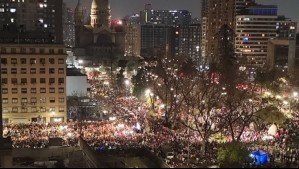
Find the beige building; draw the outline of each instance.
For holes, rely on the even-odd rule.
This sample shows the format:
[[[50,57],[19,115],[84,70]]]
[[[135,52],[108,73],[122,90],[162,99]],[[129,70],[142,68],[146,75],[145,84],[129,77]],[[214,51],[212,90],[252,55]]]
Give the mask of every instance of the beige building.
[[[63,45],[47,44],[0,44],[1,56],[2,89],[3,117],[5,122],[23,123],[38,122],[59,122],[67,120],[66,105],[66,59],[67,57],[65,49]]]

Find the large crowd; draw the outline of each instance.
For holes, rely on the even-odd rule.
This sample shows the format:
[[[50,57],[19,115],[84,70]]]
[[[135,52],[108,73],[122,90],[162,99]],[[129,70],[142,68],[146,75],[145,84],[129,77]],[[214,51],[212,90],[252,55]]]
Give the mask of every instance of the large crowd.
[[[162,120],[147,118],[148,107],[145,103],[139,102],[135,97],[121,97],[116,100],[115,111],[111,112],[110,116],[116,117],[109,120],[83,122],[53,123],[9,124],[5,125],[4,132],[4,137],[11,137],[12,139],[14,148],[44,148],[48,146],[50,138],[62,138],[65,146],[78,146],[79,135],[87,142],[94,151],[108,151],[114,149],[125,149],[145,147],[158,155],[165,158],[168,165],[172,167],[195,166],[202,166],[211,165],[216,163],[217,147],[219,145],[211,140],[207,146],[207,152],[204,159],[201,152],[201,141],[197,137],[195,132],[186,129],[182,129],[174,131],[164,126]],[[294,129],[299,127],[299,117],[295,117],[294,121],[290,122],[283,128],[278,130],[276,135],[270,137],[267,130],[261,131],[256,131],[250,127],[246,128],[241,137],[241,141],[246,142],[253,142],[263,140],[265,144],[259,144],[263,147],[252,147],[252,149],[263,149],[271,153],[272,159],[287,160],[292,162],[299,157],[298,146],[290,144],[296,140],[298,135]],[[167,158],[163,153],[164,147],[170,147],[174,157]]]

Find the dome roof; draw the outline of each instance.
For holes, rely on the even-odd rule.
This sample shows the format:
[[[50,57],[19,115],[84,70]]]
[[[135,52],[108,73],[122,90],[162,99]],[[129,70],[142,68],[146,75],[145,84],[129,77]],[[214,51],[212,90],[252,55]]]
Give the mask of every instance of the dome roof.
[[[92,8],[97,8],[101,5],[100,4],[99,5],[97,0],[93,0],[92,3],[92,4],[91,8],[94,9]]]
[[[92,3],[92,4],[91,8],[94,9],[110,9],[110,5],[108,0],[93,0]]]

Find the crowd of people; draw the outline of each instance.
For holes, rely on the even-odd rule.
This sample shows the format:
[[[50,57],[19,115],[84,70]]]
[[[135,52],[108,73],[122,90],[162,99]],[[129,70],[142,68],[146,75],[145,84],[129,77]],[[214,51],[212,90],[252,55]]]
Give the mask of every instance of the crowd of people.
[[[52,123],[10,124],[5,125],[4,132],[4,136],[12,138],[14,148],[44,148],[48,146],[50,138],[63,138],[65,146],[78,146],[79,135],[88,143],[93,150],[99,152],[113,150],[121,150],[145,147],[160,156],[166,159],[166,163],[171,167],[198,166],[206,166],[215,164],[218,144],[212,141],[205,145],[206,152],[203,157],[202,148],[202,143],[194,131],[187,130],[187,128],[183,128],[175,131],[163,126],[163,119],[156,119],[148,118],[147,114],[150,110],[149,106],[133,97],[120,97],[116,99],[115,107],[115,111],[111,112],[110,116],[115,118],[107,120],[84,122]],[[261,131],[257,131],[249,127],[245,129],[241,137],[241,141],[247,143],[259,141],[264,141],[263,147],[253,147],[256,149],[263,149],[270,153],[273,160],[278,158],[282,161],[288,161],[292,162],[296,161],[299,154],[299,147],[292,144],[296,141],[298,134],[294,128],[298,128],[299,124],[299,117],[295,117],[291,122],[289,121],[285,127],[277,131],[277,135],[273,136],[269,139],[263,139],[270,137],[267,130]],[[173,157],[169,158],[162,153],[165,146],[172,148],[169,151],[173,152]]]

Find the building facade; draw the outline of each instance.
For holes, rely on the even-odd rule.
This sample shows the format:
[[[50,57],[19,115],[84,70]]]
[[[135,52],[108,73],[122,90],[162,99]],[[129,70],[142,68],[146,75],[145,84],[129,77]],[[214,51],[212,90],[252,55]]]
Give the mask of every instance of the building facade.
[[[72,9],[68,8],[64,8],[63,23],[63,39],[65,46],[70,47],[74,47],[75,45],[75,32],[74,15],[74,11]]]
[[[209,61],[214,59],[218,57],[217,49],[218,49],[219,34],[220,30],[223,25],[228,25],[231,29],[235,30],[236,25],[235,21],[235,17],[245,12],[245,8],[255,3],[255,0],[202,0],[202,8],[201,10],[202,16],[201,45],[202,54],[203,60]]]
[[[14,1],[0,0],[0,30],[16,30],[20,32],[24,31],[27,32],[36,32],[38,31],[46,33],[50,33],[53,38],[53,43],[63,43],[63,36],[62,31],[63,27],[62,16],[62,0],[32,0]]]
[[[174,48],[175,56],[182,56],[187,58],[191,58],[198,63],[199,63],[201,55],[200,45],[201,37],[200,35],[201,25],[197,24],[198,25],[181,26],[177,27],[175,33],[175,44]]]
[[[67,69],[66,84],[67,92],[66,92],[68,97],[70,96],[85,97],[89,96],[89,92],[91,87],[89,83],[88,82],[87,75],[80,72],[80,69],[73,68],[69,68]]]
[[[276,28],[277,22],[277,6],[269,6],[261,5],[259,6],[252,6],[248,8],[248,15],[239,15],[236,17],[235,44],[235,52],[239,60],[240,66],[257,67],[261,67],[266,64],[268,48],[268,40],[276,38],[276,34],[277,32]]]
[[[162,25],[149,24],[145,25],[141,25],[141,56],[144,57],[151,57],[155,55],[157,51],[165,51],[167,55],[172,56],[174,53],[172,46],[174,46],[174,27],[172,26]]]
[[[144,10],[140,12],[141,25],[142,24],[155,24],[174,25],[190,25],[192,22],[192,13],[187,10],[153,10],[151,6],[151,4],[146,4]]]
[[[64,45],[46,44],[0,44],[1,54],[2,98],[3,108],[3,118],[5,122],[23,123],[38,122],[62,122],[67,120],[66,111],[66,56]]]
[[[205,2],[206,7],[202,7],[206,10],[207,23],[206,36],[206,56],[208,60],[211,60],[218,56],[217,55],[218,43],[219,39],[218,34],[220,30],[220,29],[223,25],[227,25],[231,28],[234,28],[235,18],[235,0],[209,0]]]
[[[130,24],[125,26],[125,33],[126,31],[125,38],[125,56],[137,57],[141,56],[141,25]]]

